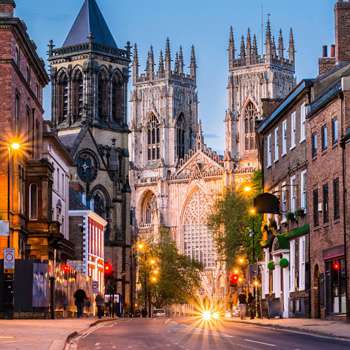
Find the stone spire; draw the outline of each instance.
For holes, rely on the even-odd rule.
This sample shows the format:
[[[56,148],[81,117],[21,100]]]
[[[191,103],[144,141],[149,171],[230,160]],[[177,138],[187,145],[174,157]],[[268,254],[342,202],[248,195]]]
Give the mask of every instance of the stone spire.
[[[184,72],[184,59],[182,46],[180,46],[179,53],[179,60],[178,62],[179,74],[183,74]]]
[[[133,61],[132,68],[133,82],[136,83],[139,76],[139,63],[138,52],[137,45],[135,42],[134,48]]]
[[[277,51],[276,47],[275,38],[276,37],[272,36],[272,55],[275,59],[277,56]]]
[[[289,54],[289,61],[292,63],[296,62],[295,61],[295,50],[294,37],[293,30],[291,27],[290,31],[289,48],[288,52]]]
[[[242,62],[245,62],[246,57],[245,56],[246,52],[245,51],[245,42],[243,34],[241,40],[240,56]]]
[[[179,56],[178,52],[176,52],[175,59],[174,67],[174,71],[175,73],[179,73]]]
[[[190,75],[192,79],[196,80],[197,67],[196,60],[195,49],[194,45],[192,45],[191,52],[190,73]]]
[[[273,54],[272,50],[273,50],[272,36],[271,31],[271,26],[270,19],[269,17],[267,23],[266,27],[266,31],[265,48],[265,52],[266,58],[268,61],[272,59]]]
[[[166,41],[165,58],[165,72],[167,77],[170,77],[171,73],[171,58],[170,41],[168,37]]]
[[[252,52],[252,63],[257,63],[258,61],[258,51],[257,38],[255,34],[254,35],[253,39]]]
[[[202,124],[201,119],[199,122],[198,129],[196,137],[196,144],[197,150],[199,150],[203,148],[204,144],[204,138],[202,128]]]
[[[163,77],[165,72],[164,64],[163,53],[161,49],[160,53],[159,58],[158,75],[162,77]]]
[[[284,49],[285,51],[284,45],[282,29],[280,29],[278,41],[278,55],[280,59],[284,59]]]
[[[153,47],[151,46],[149,51],[148,53],[147,66],[146,71],[147,77],[149,80],[153,80],[154,78],[154,65],[155,67],[154,58]]]
[[[251,42],[251,37],[250,28],[248,28],[247,36],[246,47],[246,58],[247,64],[250,64],[251,62],[252,47]]]
[[[229,66],[230,68],[233,67],[233,62],[235,58],[235,46],[234,39],[233,28],[231,25],[230,30],[229,41],[228,54]]]

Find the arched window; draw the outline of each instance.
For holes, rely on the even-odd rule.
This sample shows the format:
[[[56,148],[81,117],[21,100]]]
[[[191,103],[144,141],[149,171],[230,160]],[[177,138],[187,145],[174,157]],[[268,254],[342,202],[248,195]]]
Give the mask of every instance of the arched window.
[[[29,189],[29,219],[32,220],[37,220],[38,218],[38,188],[37,184],[30,184]]]
[[[244,115],[245,119],[245,123],[244,127],[246,136],[245,149],[248,150],[252,150],[256,148],[255,141],[255,123],[257,115],[257,111],[253,103],[249,102],[246,107]]]
[[[109,102],[108,95],[108,79],[107,74],[103,71],[101,71],[98,76],[98,111],[100,119],[107,120],[108,120],[108,100]]]
[[[123,82],[118,79],[119,78],[115,76],[112,83],[112,117],[115,122],[119,124],[123,124],[124,120],[124,86]]]
[[[100,191],[96,191],[93,196],[93,209],[95,213],[96,213],[103,218],[106,218],[107,216],[107,209],[106,200],[104,194]]]
[[[160,159],[160,125],[157,119],[153,114],[148,125],[147,131],[148,153],[148,160],[156,160]]]
[[[63,73],[59,78],[57,86],[57,104],[58,122],[60,123],[64,121],[67,118],[68,114],[68,78],[66,74],[67,73]]]
[[[181,114],[179,118],[176,126],[177,144],[177,155],[179,159],[180,159],[184,158],[185,154],[185,124],[183,115]]]
[[[83,112],[83,76],[81,71],[77,70],[74,75],[73,77],[72,84],[72,102],[73,118],[73,122],[74,122],[82,118]]]
[[[208,225],[208,216],[210,212],[210,205],[207,196],[202,191],[198,190],[192,194],[187,203],[183,213],[182,226],[184,250],[185,255],[194,260],[201,262],[206,269],[210,269],[215,268],[217,257],[213,235]]]
[[[154,194],[150,192],[146,195],[142,205],[142,223],[145,225],[151,225],[153,222],[154,213],[157,207],[156,200],[156,198]]]

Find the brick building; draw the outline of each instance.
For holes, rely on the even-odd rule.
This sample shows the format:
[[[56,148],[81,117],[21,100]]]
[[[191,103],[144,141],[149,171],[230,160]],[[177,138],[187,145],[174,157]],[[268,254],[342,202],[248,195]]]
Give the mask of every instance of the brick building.
[[[349,127],[349,100],[350,48],[349,44],[350,28],[350,2],[338,1],[335,6],[336,44],[332,45],[331,58],[323,57],[320,61],[320,76],[315,80],[312,92],[312,101],[309,107],[307,135],[307,158],[309,171],[308,182],[308,200],[310,204],[310,209],[308,213],[310,225],[311,251],[312,317],[330,317],[349,313],[349,285],[347,289],[349,265],[346,245],[348,233],[346,224],[349,219],[347,209],[349,198],[346,191],[347,179],[346,149],[347,145],[343,139]],[[328,60],[327,66],[324,61]]]
[[[264,260],[261,264],[262,288],[262,297],[270,302],[272,314],[279,315],[284,317],[295,316],[306,317],[309,313],[309,268],[308,257],[309,241],[308,236],[309,228],[306,217],[307,207],[307,172],[306,149],[306,106],[310,103],[312,80],[303,80],[267,118],[258,127],[260,150],[263,159],[264,187],[264,192],[272,193],[279,198],[281,205],[281,215],[267,215],[264,227]],[[289,263],[287,267],[283,268],[279,264],[282,258],[287,259]]]
[[[0,195],[2,199],[0,206],[0,220],[10,221],[10,245],[16,249],[16,258],[22,258],[26,256],[40,255],[43,246],[48,244],[43,241],[43,234],[56,231],[55,225],[50,224],[49,207],[47,200],[50,190],[51,172],[50,165],[41,161],[43,111],[42,102],[42,88],[47,85],[49,79],[46,73],[43,60],[37,54],[35,44],[30,40],[24,22],[14,16],[15,2],[11,0],[0,0],[0,79],[2,86],[0,93],[0,105],[2,113],[0,122],[0,126],[2,131],[0,169]],[[33,206],[29,213],[29,204],[32,199],[36,202],[38,194],[44,199],[39,202],[41,207]],[[0,237],[0,257],[2,257],[4,247],[8,244],[7,237]],[[30,187],[33,178],[38,175],[43,176],[37,188]],[[22,146],[19,151],[13,151],[8,145],[15,140]],[[8,162],[10,162],[9,171],[9,182],[8,179]]]

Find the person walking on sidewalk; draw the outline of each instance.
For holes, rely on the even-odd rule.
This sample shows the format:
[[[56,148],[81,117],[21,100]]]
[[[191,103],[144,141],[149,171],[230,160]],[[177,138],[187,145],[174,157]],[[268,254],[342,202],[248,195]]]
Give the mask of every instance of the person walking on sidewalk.
[[[84,304],[86,299],[87,301],[87,297],[85,291],[81,289],[78,289],[74,294],[75,302],[76,308],[77,306],[77,317],[80,318],[82,317],[84,310]]]
[[[104,299],[102,295],[100,294],[98,294],[95,299],[97,310],[97,314],[99,319],[101,319],[103,317],[104,311]]]
[[[254,319],[255,317],[255,299],[251,292],[249,292],[248,297],[248,304],[250,319]]]
[[[238,300],[239,298],[239,302],[240,316],[241,320],[244,320],[246,316],[247,308],[247,299],[246,295],[244,291],[242,291],[239,295]]]

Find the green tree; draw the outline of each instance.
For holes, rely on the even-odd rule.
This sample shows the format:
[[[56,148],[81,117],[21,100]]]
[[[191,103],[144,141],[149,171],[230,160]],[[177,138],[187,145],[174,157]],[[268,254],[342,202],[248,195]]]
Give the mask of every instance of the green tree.
[[[148,253],[149,258],[141,260],[139,270],[141,276],[147,276],[147,278],[142,278],[141,281],[144,299],[145,286],[148,291],[154,305],[158,307],[161,307],[173,304],[180,304],[188,302],[191,300],[200,286],[200,273],[203,267],[197,262],[193,261],[186,256],[179,253],[175,243],[171,238],[168,229],[162,228],[160,234],[160,239],[159,243],[149,244]],[[157,261],[157,266],[151,266],[149,263],[150,256]],[[155,268],[159,272],[152,282],[152,272]]]
[[[218,252],[226,262],[229,269],[233,266],[238,255],[245,254],[252,263],[253,254],[258,259],[261,253],[260,243],[261,235],[261,215],[252,212],[254,197],[262,191],[262,176],[261,172],[255,172],[251,180],[251,190],[246,192],[242,189],[227,189],[224,194],[218,197],[214,204],[212,212],[208,219],[209,225],[213,232]],[[255,255],[253,252],[253,239],[254,243]],[[254,238],[250,233],[254,232]]]

